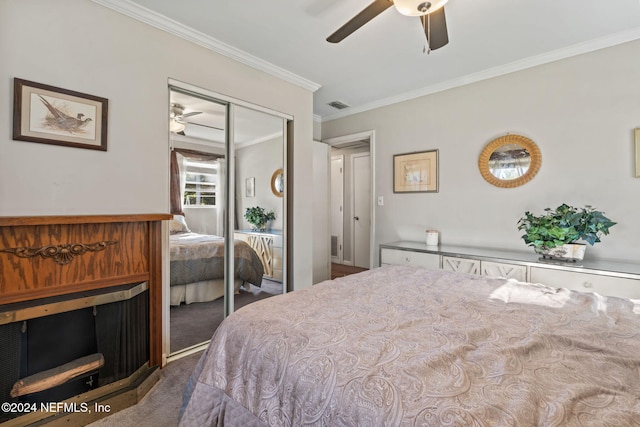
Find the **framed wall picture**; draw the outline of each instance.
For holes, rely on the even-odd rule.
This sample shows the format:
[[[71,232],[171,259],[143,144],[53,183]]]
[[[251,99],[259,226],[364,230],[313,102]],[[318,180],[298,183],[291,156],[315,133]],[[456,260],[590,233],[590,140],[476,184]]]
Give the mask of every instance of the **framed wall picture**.
[[[255,177],[245,178],[245,193],[246,197],[254,197],[255,195]]]
[[[107,151],[107,141],[108,99],[20,79],[14,78],[13,140],[17,140]]]
[[[393,189],[394,193],[438,192],[438,149],[426,151],[393,155]]]

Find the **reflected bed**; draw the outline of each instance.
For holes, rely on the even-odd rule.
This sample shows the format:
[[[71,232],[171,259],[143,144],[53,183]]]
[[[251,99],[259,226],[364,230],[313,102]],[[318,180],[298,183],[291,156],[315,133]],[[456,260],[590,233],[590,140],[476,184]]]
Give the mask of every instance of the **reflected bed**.
[[[170,222],[170,305],[177,305],[181,303],[205,302],[214,300],[224,295],[224,237],[194,233],[187,228],[183,219],[175,219]],[[235,293],[237,293],[241,285],[252,284],[256,286],[261,286],[264,269],[261,261],[253,249],[243,241],[235,240],[234,245]]]

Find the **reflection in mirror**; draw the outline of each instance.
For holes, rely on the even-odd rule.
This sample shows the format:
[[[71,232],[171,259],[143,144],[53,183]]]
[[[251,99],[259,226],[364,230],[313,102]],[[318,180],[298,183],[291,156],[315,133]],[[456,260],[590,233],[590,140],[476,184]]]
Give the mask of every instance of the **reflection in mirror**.
[[[282,169],[277,169],[273,174],[271,178],[271,189],[273,194],[279,197],[283,197],[284,189],[284,175]]]
[[[490,142],[483,150],[478,161],[478,166],[482,176],[488,182],[498,187],[505,188],[512,188],[522,185],[532,179],[540,168],[541,162],[541,157],[540,152],[536,144],[530,139],[520,135],[506,135]]]
[[[171,87],[168,111],[171,169],[171,209],[176,219],[171,221],[169,238],[170,262],[169,295],[170,355],[207,343],[222,320],[229,305],[237,309],[258,300],[285,292],[282,274],[285,263],[282,256],[284,249],[285,200],[273,197],[270,190],[271,172],[284,166],[284,119],[266,113],[235,105],[208,96]],[[245,208],[257,205],[276,212],[276,218],[268,226],[272,229],[264,233],[242,234]],[[234,278],[225,278],[225,268],[229,256],[234,259]],[[228,136],[233,134],[233,151],[227,151]],[[233,241],[232,248],[227,247],[226,241]],[[279,184],[284,191],[284,179]]]
[[[261,261],[264,273],[260,288],[252,286],[251,290],[267,293],[280,294],[285,292],[285,231],[286,220],[284,167],[285,129],[286,121],[281,117],[243,107],[238,106],[234,109],[236,116],[236,126],[244,125],[245,134],[241,141],[236,131],[235,178],[237,183],[246,183],[248,178],[253,178],[254,192],[249,192],[236,185],[236,221],[237,227],[234,233],[235,239],[245,242],[253,249]],[[265,229],[257,231],[255,222],[260,220],[258,213],[262,210],[265,214],[272,213],[275,218],[263,216]],[[249,128],[253,130],[253,134],[248,133]]]
[[[224,193],[226,170],[226,135],[224,131],[226,119],[226,105],[213,99],[171,88],[168,109],[170,152],[170,187],[171,213],[175,215],[169,226],[169,297],[170,355],[196,345],[207,343],[224,314],[223,300],[225,292],[224,269],[224,218],[226,209]],[[210,249],[218,255],[208,263],[196,249],[197,245]]]
[[[496,149],[489,157],[489,168],[493,176],[502,180],[512,180],[522,177],[528,171],[531,161],[531,157],[526,148],[516,144],[508,144]]]

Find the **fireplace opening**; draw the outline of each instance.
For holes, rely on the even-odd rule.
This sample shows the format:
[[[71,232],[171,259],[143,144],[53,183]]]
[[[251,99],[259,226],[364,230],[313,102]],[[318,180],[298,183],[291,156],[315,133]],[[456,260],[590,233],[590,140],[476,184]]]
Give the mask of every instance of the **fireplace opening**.
[[[0,314],[0,360],[7,361],[0,366],[0,401],[12,403],[33,403],[37,405],[63,401],[129,377],[149,361],[149,300],[147,286],[145,282],[111,288],[106,292],[90,292],[11,305]],[[0,422],[22,415],[0,412]]]
[[[85,356],[98,353],[95,319],[92,308],[86,308],[42,317],[25,321],[21,333],[21,341],[20,378],[30,377],[41,372],[50,370]],[[42,391],[25,395],[23,400],[27,402],[57,402],[97,387],[98,371],[93,371],[81,375],[60,385],[49,388]]]

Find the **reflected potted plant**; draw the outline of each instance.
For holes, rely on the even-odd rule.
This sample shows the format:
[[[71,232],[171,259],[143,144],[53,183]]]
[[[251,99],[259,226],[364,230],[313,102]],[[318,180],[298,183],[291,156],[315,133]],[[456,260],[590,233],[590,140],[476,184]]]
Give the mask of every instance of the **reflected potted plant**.
[[[543,215],[535,215],[527,211],[524,216],[518,220],[518,230],[524,230],[525,234],[521,236],[523,240],[544,258],[557,259],[565,261],[578,261],[583,259],[586,247],[585,243],[577,243],[582,240],[592,246],[601,241],[601,236],[609,234],[609,229],[616,224],[599,211],[588,205],[581,208],[577,208],[563,203],[555,209],[546,208]]]
[[[247,208],[243,217],[252,225],[254,230],[263,231],[267,230],[267,222],[271,220],[275,220],[275,213],[272,211],[267,211],[263,208],[259,206]]]

